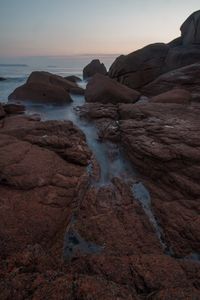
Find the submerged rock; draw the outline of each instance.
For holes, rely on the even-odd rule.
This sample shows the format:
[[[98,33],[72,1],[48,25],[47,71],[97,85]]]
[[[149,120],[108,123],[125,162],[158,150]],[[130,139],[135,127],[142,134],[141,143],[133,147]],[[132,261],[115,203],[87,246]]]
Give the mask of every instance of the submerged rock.
[[[46,72],[32,72],[28,79],[26,83],[20,87],[19,87],[9,96],[9,100],[29,100],[47,103],[56,104],[65,104],[71,102],[72,100],[69,93],[79,93],[77,92],[83,93],[83,89],[78,87],[76,84],[66,80],[60,76],[56,75]]]
[[[8,104],[4,104],[3,106],[4,110],[7,114],[20,114],[25,112],[25,107],[26,106],[17,104],[9,103]]]
[[[81,78],[77,76],[73,75],[69,76],[63,78],[65,79],[72,82],[77,83],[75,82],[80,82],[81,80]]]
[[[102,63],[100,63],[99,59],[95,59],[91,61],[83,70],[83,79],[87,79],[92,77],[93,76],[98,73],[99,74],[106,75],[107,73],[107,71],[105,65]]]
[[[117,82],[117,81],[110,78],[106,76],[98,74],[96,74],[89,82],[87,86],[85,95],[87,103],[88,102],[110,103],[114,104],[121,103],[132,103],[136,102],[139,98],[140,97],[140,93],[132,89],[131,89],[124,85]]]

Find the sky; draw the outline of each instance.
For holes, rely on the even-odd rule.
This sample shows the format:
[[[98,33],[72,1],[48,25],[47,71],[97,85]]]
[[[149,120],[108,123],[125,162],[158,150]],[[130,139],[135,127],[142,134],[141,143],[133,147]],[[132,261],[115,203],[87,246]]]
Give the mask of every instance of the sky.
[[[0,57],[49,56],[57,56],[87,54],[126,54],[153,42],[168,42],[180,35],[180,26],[189,15],[193,12],[200,9],[200,0],[0,0]]]

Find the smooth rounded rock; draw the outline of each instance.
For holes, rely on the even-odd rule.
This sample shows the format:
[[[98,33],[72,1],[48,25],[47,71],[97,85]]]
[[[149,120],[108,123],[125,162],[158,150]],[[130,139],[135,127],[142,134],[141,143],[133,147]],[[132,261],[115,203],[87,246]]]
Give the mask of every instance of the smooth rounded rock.
[[[107,76],[96,74],[89,82],[87,86],[85,95],[87,103],[88,102],[110,103],[114,104],[121,103],[132,103],[136,102],[139,98],[140,97],[140,93],[122,84],[121,84],[115,80],[110,78]]]

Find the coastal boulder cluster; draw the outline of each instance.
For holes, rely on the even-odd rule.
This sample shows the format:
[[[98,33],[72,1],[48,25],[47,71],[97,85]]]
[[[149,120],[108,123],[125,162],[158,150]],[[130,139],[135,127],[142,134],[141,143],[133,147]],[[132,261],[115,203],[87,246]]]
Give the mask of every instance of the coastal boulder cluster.
[[[84,68],[83,78],[89,80],[85,91],[79,85],[79,78],[73,76],[65,78],[45,72],[32,72],[25,85],[18,88],[10,95],[8,104],[0,104],[0,299],[30,299],[35,300],[52,299],[75,300],[80,299],[113,300],[174,299],[181,300],[200,299],[200,106],[200,10],[190,16],[181,27],[181,36],[168,44],[153,44],[115,60],[108,72],[98,59]],[[81,130],[70,121],[41,121],[38,115],[24,115],[26,100],[60,105],[72,103],[73,93],[80,95],[85,94],[86,103],[78,109],[79,117],[97,128],[99,142],[119,148],[135,171],[134,176],[128,179],[125,174],[113,177],[105,184],[99,184],[100,167],[87,142],[87,138]],[[111,146],[108,158],[112,161],[116,155]]]

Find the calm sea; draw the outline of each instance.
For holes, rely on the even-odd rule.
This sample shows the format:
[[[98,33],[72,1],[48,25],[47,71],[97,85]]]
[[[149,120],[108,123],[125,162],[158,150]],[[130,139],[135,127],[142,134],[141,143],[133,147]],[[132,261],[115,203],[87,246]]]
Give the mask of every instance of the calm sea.
[[[76,75],[82,78],[82,71],[85,66],[93,59],[99,58],[101,62],[103,62],[108,69],[117,56],[118,55],[101,55],[99,56],[84,55],[80,56],[54,57],[33,57],[17,59],[4,60],[0,60],[0,76],[7,79],[4,81],[0,81],[0,102],[6,102],[10,93],[17,87],[25,83],[26,80],[32,71],[46,71],[63,76]]]

